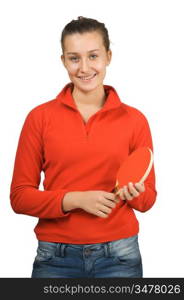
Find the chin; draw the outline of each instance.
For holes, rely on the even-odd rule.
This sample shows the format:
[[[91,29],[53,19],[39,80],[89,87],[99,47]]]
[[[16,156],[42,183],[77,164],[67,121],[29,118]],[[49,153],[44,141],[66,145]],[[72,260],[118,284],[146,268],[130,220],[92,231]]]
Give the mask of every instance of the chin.
[[[78,89],[85,92],[90,92],[96,89],[100,86],[103,85],[103,82],[94,83],[86,84],[82,84],[84,83],[79,84],[78,82],[73,81],[74,86]]]

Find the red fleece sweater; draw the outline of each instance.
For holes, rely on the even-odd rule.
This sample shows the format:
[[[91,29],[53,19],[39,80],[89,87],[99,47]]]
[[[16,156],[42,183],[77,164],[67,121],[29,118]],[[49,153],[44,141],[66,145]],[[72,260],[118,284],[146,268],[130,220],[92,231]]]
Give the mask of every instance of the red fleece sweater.
[[[121,102],[115,89],[110,86],[104,85],[107,96],[104,106],[85,123],[72,98],[72,83],[68,83],[55,99],[39,105],[30,111],[23,126],[20,136],[15,160],[10,197],[13,210],[17,213],[29,215],[40,218],[35,228],[37,239],[45,241],[81,244],[92,243],[99,243],[129,237],[138,233],[139,225],[133,209],[144,212],[151,208],[155,201],[156,197],[154,167],[145,182],[146,190],[138,197],[126,202],[120,201],[107,218],[101,218],[86,212],[81,209],[75,209],[65,214],[62,210],[62,201],[66,192],[73,191],[102,190],[113,193],[116,179],[116,174],[121,162],[134,150],[142,146],[148,146],[153,150],[151,134],[148,123],[144,115],[138,110]],[[44,191],[39,190],[41,175],[42,170],[44,174]]]

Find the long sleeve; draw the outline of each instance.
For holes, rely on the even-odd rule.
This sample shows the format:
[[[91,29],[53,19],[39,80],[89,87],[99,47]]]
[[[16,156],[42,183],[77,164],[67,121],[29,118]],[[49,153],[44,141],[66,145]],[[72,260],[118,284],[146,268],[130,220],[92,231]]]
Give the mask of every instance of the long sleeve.
[[[100,218],[81,209],[74,209],[66,213],[62,209],[64,195],[69,192],[95,190],[111,191],[114,187],[117,171],[121,161],[129,154],[136,149],[143,146],[147,146],[153,149],[151,135],[148,123],[143,114],[135,108],[122,103],[115,89],[110,86],[104,86],[107,97],[102,109],[92,116],[87,124],[84,124],[82,116],[77,109],[72,95],[73,83],[69,83],[62,90],[56,98],[41,104],[31,110],[24,123],[19,140],[16,155],[11,186],[10,199],[13,210],[17,213],[33,216],[39,219],[34,231],[38,240],[60,243],[85,244],[100,243],[105,241],[121,239],[136,235],[139,231],[139,223],[133,210],[146,211],[154,204],[156,197],[154,168],[150,173],[145,183],[146,190],[139,197],[129,201],[124,205],[116,206],[108,218]],[[43,185],[44,190],[39,189],[42,172],[44,176]]]
[[[132,200],[127,201],[128,205],[135,209],[139,211],[144,212],[148,210],[152,207],[155,202],[157,194],[157,192],[155,188],[155,175],[154,164],[153,166],[150,173],[144,183],[145,185],[145,192],[144,192],[137,197]],[[140,147],[145,147],[143,146],[149,147],[153,152],[153,146],[151,134],[149,125],[147,120],[145,116],[141,113],[139,113],[138,117],[134,125],[134,134],[133,134],[131,143],[130,147],[131,152],[135,150]]]
[[[40,218],[58,218],[67,216],[69,214],[62,211],[62,199],[67,191],[66,189],[50,190],[45,190],[43,191],[39,190],[39,186],[41,178],[41,172],[43,167],[44,159],[43,136],[43,124],[42,115],[39,109],[33,109],[28,115],[24,123],[19,140],[16,154],[10,194],[11,206],[16,213],[29,215]]]

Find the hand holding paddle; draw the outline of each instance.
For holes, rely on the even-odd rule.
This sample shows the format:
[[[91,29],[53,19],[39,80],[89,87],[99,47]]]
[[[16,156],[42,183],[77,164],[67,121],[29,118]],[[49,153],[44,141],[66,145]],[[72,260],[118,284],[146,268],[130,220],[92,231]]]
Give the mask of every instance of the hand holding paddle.
[[[151,150],[147,147],[143,147],[139,148],[129,155],[127,159],[122,163],[118,171],[115,189],[115,196],[119,195],[122,200],[131,200],[135,197],[138,197],[141,193],[145,191],[144,181],[145,181],[151,170],[153,163],[153,154]]]
[[[123,200],[131,200],[135,197],[138,197],[141,193],[145,191],[145,187],[144,183],[140,184],[142,183],[136,183],[134,184],[130,182],[129,184],[128,182],[128,186],[124,186],[124,187],[119,189],[115,194],[116,196],[120,195],[118,196]]]

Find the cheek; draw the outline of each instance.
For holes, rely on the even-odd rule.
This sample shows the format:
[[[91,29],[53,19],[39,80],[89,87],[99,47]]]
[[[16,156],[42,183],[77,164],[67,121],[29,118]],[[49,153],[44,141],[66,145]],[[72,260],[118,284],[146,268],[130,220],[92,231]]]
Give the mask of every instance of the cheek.
[[[78,69],[77,65],[67,65],[66,68],[69,74],[71,75],[75,75]]]
[[[105,73],[106,71],[106,64],[105,66],[104,62],[99,62],[96,66],[96,70],[102,73]]]

